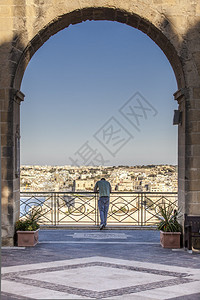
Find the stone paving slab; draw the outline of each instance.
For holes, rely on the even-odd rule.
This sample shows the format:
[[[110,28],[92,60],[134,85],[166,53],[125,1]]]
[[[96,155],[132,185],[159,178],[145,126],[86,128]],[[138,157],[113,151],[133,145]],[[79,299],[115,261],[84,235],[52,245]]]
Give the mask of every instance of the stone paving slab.
[[[14,294],[21,296],[27,295],[33,299],[108,299],[106,298],[114,299],[119,296],[129,295],[140,296],[151,299],[169,299],[173,296],[180,296],[191,293],[191,291],[200,292],[200,274],[198,269],[185,268],[148,263],[103,257],[89,257],[84,258],[35,264],[8,267],[2,268],[2,291],[6,293],[10,291]]]
[[[196,294],[191,294],[188,296],[189,295],[185,296],[184,296],[172,298],[169,300],[199,300],[200,298],[200,293],[194,293]]]
[[[99,235],[100,239],[84,238],[73,238],[74,235],[78,233],[91,234],[95,231],[85,230],[40,230],[39,237],[40,243],[34,247],[22,249],[9,250],[3,249],[2,252],[2,266],[20,265],[25,264],[43,262],[57,260],[71,259],[79,257],[87,257],[94,256],[94,254],[99,256],[104,255],[114,258],[126,258],[130,260],[134,260],[157,263],[159,258],[159,263],[189,267],[200,269],[200,255],[195,253],[189,254],[182,249],[180,250],[163,249],[160,245],[159,231],[150,230],[135,230],[115,231],[115,233],[123,233],[128,237],[125,239],[110,239],[102,239],[103,235],[107,235],[109,232],[113,235],[113,231],[96,231],[95,234]]]
[[[200,254],[195,253],[190,254],[183,250],[163,249],[159,243],[159,232],[146,230],[142,231],[131,230],[110,232],[109,230],[102,231],[48,230],[41,230],[39,237],[40,242],[37,246],[29,248],[22,248],[2,249],[2,299],[84,299],[117,299],[121,300],[132,299],[194,299],[200,299]]]

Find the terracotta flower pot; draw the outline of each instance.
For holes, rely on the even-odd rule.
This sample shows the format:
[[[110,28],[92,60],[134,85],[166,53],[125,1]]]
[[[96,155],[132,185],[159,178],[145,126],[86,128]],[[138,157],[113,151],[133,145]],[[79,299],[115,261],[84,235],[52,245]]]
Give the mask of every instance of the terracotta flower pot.
[[[35,230],[37,231],[17,231],[18,242],[18,246],[24,247],[35,246],[38,242],[39,229]]]
[[[160,231],[160,243],[163,248],[180,248],[180,240],[181,232],[166,232]]]

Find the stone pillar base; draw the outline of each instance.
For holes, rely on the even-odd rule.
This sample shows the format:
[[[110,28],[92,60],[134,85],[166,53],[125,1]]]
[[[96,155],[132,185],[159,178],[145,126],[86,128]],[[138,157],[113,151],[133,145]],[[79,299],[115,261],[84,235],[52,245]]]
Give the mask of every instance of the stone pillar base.
[[[13,247],[14,245],[14,239],[12,237],[8,238],[9,237],[5,237],[3,238],[2,239],[2,247],[5,246],[9,247]]]

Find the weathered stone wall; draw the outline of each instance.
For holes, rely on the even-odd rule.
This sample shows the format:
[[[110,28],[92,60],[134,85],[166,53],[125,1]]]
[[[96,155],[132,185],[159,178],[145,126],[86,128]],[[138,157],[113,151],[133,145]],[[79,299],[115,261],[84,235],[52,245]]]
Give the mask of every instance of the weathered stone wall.
[[[16,146],[18,142],[20,102],[23,98],[22,94],[16,94],[20,87],[25,69],[33,55],[50,36],[70,25],[87,20],[111,20],[121,22],[139,29],[151,37],[163,51],[171,64],[175,74],[179,91],[175,95],[182,113],[182,123],[179,127],[179,204],[183,211],[190,214],[200,215],[200,0],[194,0],[89,0],[0,0],[0,7],[0,93],[1,127],[2,197],[2,235],[4,244],[12,245],[13,241],[14,227],[15,222],[19,216],[19,178],[17,169],[18,163]]]

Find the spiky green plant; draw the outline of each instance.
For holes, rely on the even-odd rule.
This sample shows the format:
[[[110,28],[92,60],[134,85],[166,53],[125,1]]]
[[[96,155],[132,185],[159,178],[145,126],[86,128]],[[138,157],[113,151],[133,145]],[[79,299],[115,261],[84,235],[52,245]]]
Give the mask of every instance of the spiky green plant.
[[[16,231],[33,231],[37,230],[40,226],[39,226],[38,222],[37,222],[40,217],[40,214],[38,210],[33,208],[32,208],[30,212],[25,218],[21,219],[16,222]]]
[[[159,206],[160,214],[160,222],[158,225],[158,230],[161,230],[165,232],[182,232],[182,227],[180,223],[179,223],[177,219],[178,213],[176,209],[175,211],[171,205],[167,206],[164,204],[163,206]]]

